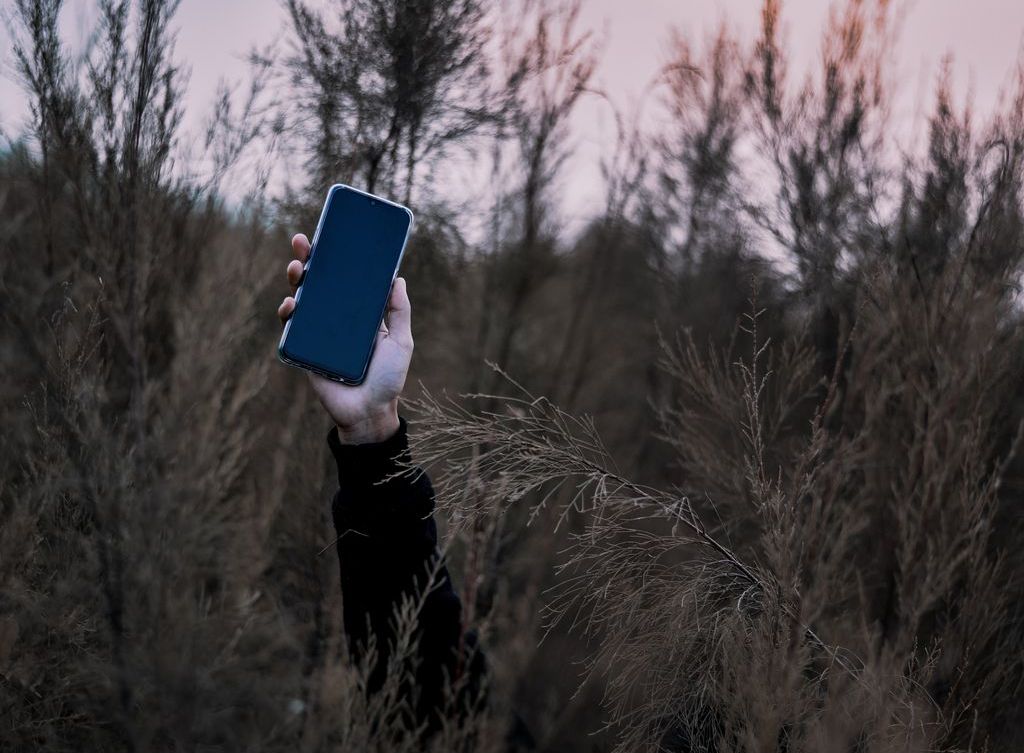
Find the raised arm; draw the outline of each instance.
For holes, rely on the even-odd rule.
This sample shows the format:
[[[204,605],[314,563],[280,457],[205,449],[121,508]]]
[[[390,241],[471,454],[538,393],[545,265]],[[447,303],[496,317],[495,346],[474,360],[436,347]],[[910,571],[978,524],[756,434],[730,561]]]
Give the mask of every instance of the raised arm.
[[[343,599],[344,622],[349,647],[357,660],[363,657],[371,634],[376,645],[375,664],[370,680],[371,693],[380,688],[396,637],[396,613],[403,599],[423,599],[417,623],[418,650],[414,659],[418,720],[434,727],[444,703],[446,683],[462,674],[466,648],[461,621],[461,605],[444,565],[438,561],[437,531],[433,516],[433,489],[425,473],[411,470],[405,422],[398,417],[398,404],[412,355],[411,308],[404,279],[397,278],[390,297],[386,326],[382,327],[366,379],[360,386],[346,386],[309,373],[310,383],[335,425],[327,438],[338,468],[339,489],[333,504]],[[310,245],[305,235],[296,235],[291,242],[296,258],[287,267],[287,277],[293,288],[299,283]],[[279,318],[286,322],[296,302],[289,295],[279,307]],[[468,669],[477,685],[483,664],[476,654]]]
[[[418,698],[417,711],[418,721],[437,722],[433,715],[444,708],[446,681],[461,679],[463,642],[460,602],[445,567],[438,561],[437,530],[432,516],[434,499],[430,481],[423,472],[408,472],[409,457],[404,420],[395,434],[380,444],[344,445],[333,431],[328,439],[338,466],[339,490],[334,500],[333,511],[341,573],[345,630],[357,660],[372,633],[378,645],[376,666],[369,682],[372,688],[380,688],[395,636],[396,606],[405,598],[419,606],[415,681]]]

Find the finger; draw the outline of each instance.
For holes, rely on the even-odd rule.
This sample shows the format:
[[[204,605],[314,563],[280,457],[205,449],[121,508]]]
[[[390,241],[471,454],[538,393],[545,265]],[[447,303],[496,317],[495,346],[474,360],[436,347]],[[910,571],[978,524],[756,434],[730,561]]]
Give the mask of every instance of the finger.
[[[288,263],[286,272],[288,281],[293,290],[301,283],[304,272],[304,263],[296,259]]]
[[[277,312],[279,317],[283,323],[287,321],[295,310],[295,299],[290,296],[285,298],[280,305]]]
[[[293,252],[295,256],[300,262],[304,262],[308,259],[310,248],[309,240],[305,234],[300,233],[293,236],[291,243]]]
[[[405,278],[397,277],[393,286],[389,302],[388,315],[389,337],[395,340],[401,345],[411,348],[413,344],[411,329],[411,304],[408,296]]]

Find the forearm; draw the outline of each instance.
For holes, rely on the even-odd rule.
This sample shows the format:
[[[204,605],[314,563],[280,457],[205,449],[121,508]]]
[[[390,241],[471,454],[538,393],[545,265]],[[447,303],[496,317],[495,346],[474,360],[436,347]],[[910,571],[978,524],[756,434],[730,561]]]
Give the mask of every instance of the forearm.
[[[338,440],[340,446],[365,445],[385,442],[400,430],[400,420],[398,414],[398,400],[396,398],[381,406],[368,412],[365,417],[345,425],[339,425],[335,427]]]
[[[372,635],[377,654],[370,689],[380,685],[396,636],[397,615],[405,599],[418,603],[417,640],[416,681],[421,699],[421,716],[441,709],[446,682],[459,672],[459,652],[462,646],[461,604],[446,569],[438,559],[436,524],[433,518],[433,489],[425,473],[411,467],[405,433],[405,422],[383,443],[360,446],[345,445],[334,431],[330,443],[338,464],[339,488],[333,507],[342,585],[345,629],[354,658],[361,659]]]

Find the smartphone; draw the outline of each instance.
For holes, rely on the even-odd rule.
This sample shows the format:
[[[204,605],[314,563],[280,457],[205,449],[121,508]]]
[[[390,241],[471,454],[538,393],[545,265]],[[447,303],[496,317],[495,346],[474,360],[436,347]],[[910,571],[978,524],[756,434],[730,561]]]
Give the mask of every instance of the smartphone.
[[[313,239],[302,280],[295,294],[295,308],[282,333],[278,350],[280,361],[343,383],[357,385],[365,379],[391,291],[413,223],[413,213],[404,206],[342,184],[330,187]]]

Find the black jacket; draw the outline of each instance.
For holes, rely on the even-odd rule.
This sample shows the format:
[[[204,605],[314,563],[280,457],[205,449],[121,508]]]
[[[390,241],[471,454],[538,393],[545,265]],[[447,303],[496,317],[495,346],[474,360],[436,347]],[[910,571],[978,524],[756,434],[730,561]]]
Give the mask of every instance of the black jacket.
[[[418,639],[415,669],[417,719],[433,729],[446,706],[447,688],[452,684],[463,687],[461,703],[478,703],[486,667],[472,634],[463,634],[461,602],[437,551],[437,527],[433,517],[434,493],[428,476],[420,469],[411,469],[405,419],[395,435],[380,444],[342,445],[334,429],[327,438],[338,467],[339,488],[333,503],[333,519],[336,530],[343,600],[344,625],[353,659],[362,659],[371,631],[376,641],[375,662],[369,683],[371,693],[382,684],[395,636],[396,606],[405,598],[423,598],[417,626]]]

